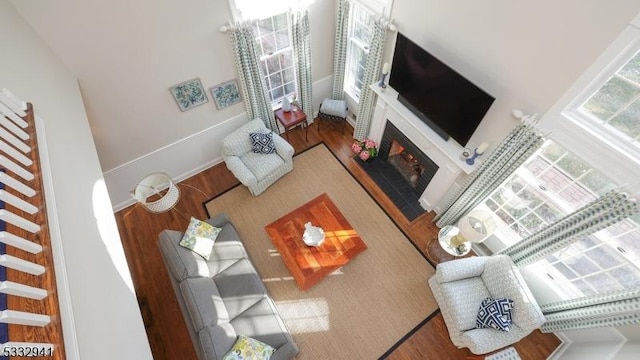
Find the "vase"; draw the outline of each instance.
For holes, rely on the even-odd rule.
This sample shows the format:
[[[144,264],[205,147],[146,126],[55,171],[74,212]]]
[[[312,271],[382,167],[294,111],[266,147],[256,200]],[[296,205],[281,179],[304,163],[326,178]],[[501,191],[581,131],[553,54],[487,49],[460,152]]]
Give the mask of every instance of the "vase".
[[[291,104],[288,98],[288,97],[285,96],[282,101],[281,107],[282,105],[282,109],[284,112],[288,112],[291,111]]]

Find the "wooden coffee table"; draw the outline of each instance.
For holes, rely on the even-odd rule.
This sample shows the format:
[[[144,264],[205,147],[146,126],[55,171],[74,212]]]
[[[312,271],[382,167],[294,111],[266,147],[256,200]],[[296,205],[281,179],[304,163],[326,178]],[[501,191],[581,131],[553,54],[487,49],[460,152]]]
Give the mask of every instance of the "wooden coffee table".
[[[348,222],[325,192],[316,198],[287,214],[265,227],[266,231],[301,290],[307,290],[337,269],[343,266],[362,252],[367,249],[367,246],[355,230]],[[322,227],[325,233],[325,240],[319,247],[307,246],[302,239],[306,222],[311,222],[312,225]]]

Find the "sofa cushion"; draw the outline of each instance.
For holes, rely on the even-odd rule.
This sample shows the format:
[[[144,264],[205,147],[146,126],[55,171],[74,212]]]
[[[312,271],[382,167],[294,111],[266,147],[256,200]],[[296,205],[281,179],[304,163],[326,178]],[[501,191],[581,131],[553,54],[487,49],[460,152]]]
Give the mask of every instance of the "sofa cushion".
[[[476,328],[492,328],[504,331],[510,331],[512,320],[511,311],[513,308],[513,300],[504,298],[498,299],[486,298],[481,304],[478,313],[476,323]]]
[[[265,297],[242,313],[241,315],[231,320],[231,323],[236,333],[252,337],[276,348],[276,349],[289,342],[287,329],[280,317],[274,304],[271,299]]]
[[[205,260],[209,260],[214,243],[218,235],[222,229],[211,225],[195,218],[191,217],[190,222],[179,244],[184,247],[203,257]]]
[[[195,277],[199,276],[210,277],[225,269],[239,259],[248,257],[246,251],[234,226],[223,215],[204,221],[214,226],[218,226],[221,230],[218,235],[211,251],[209,261],[187,249],[183,248],[179,243],[183,236],[182,232],[171,230],[164,230],[159,237],[159,245],[163,254],[166,263],[171,275],[179,282],[189,277]]]
[[[206,260],[193,252],[179,245],[180,240],[182,239],[183,233],[178,231],[169,230],[165,230],[159,234],[159,245],[169,272],[171,276],[179,282],[189,277],[201,276],[210,277],[209,268]]]
[[[215,284],[211,278],[200,277],[202,278],[189,278],[180,283],[179,287],[183,297],[192,322],[192,326],[198,331],[209,325],[216,325],[229,321],[229,317],[221,297]]]
[[[237,335],[233,327],[230,323],[224,323],[214,326],[207,326],[198,333],[199,342],[202,349],[202,352],[206,360],[220,360],[231,348],[237,339]]]
[[[230,223],[226,223],[220,227],[222,230],[218,235],[214,244],[209,260],[214,261],[235,260],[248,257],[247,253],[240,239],[240,237],[235,227]],[[218,272],[215,272],[211,274],[212,276]]]
[[[347,114],[347,106],[346,101],[342,100],[337,100],[326,98],[321,103],[320,111],[325,114],[334,116],[342,118],[346,118]]]
[[[256,360],[269,360],[276,349],[271,346],[260,341],[244,335],[239,335],[237,340],[232,347],[232,348],[223,358],[223,360],[245,360],[249,359]]]
[[[484,299],[490,296],[480,277],[470,278],[457,281],[442,283],[441,286],[443,301],[440,305],[445,304],[450,307],[449,312],[452,316],[453,326],[456,330],[462,331],[475,328],[478,308]]]
[[[230,319],[233,319],[245,311],[258,302],[267,295],[266,290],[252,264],[246,259],[240,259],[232,265],[213,277],[215,283],[221,296]]]
[[[275,152],[275,145],[273,139],[273,133],[269,132],[270,133],[262,133],[258,132],[256,133],[250,133],[249,136],[251,141],[252,147],[252,152],[260,154],[271,154]]]
[[[249,152],[241,156],[242,161],[246,166],[246,167],[252,171],[258,182],[262,181],[269,176],[272,172],[281,170],[279,169],[284,163],[283,159],[276,153],[268,154],[257,154],[253,152]]]

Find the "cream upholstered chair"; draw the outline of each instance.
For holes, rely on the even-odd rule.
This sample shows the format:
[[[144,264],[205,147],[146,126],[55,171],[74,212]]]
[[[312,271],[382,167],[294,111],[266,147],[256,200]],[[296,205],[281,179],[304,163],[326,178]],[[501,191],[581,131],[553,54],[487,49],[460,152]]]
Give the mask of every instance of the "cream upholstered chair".
[[[459,348],[467,347],[475,354],[485,354],[512,344],[522,339],[545,322],[544,316],[519,271],[507,255],[495,255],[488,257],[470,257],[444,262],[437,265],[436,272],[429,280],[429,284],[439,305],[452,342]],[[477,316],[481,303],[485,298],[505,298],[513,300],[512,325],[508,332],[491,328],[475,328]]]
[[[277,134],[266,128],[262,119],[255,119],[240,127],[223,139],[222,144],[222,155],[227,167],[241,183],[247,187],[252,195],[256,196],[260,194],[284,175],[293,169],[293,159],[294,149],[289,143]],[[271,134],[275,152],[268,154],[254,152],[252,142],[250,138],[251,133]]]

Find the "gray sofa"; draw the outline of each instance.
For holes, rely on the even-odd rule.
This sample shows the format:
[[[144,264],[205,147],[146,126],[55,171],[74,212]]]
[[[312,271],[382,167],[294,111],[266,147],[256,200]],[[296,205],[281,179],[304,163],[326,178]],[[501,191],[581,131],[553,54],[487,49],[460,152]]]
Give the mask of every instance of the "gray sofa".
[[[159,234],[159,247],[199,359],[204,360],[219,360],[230,350],[239,335],[245,335],[268,344],[277,349],[271,358],[276,360],[293,358],[298,352],[298,347],[294,342],[259,276],[251,262],[236,230],[225,214],[221,214],[205,222],[222,229],[216,240],[209,261],[189,250],[178,245],[184,233],[177,231],[165,230]]]

